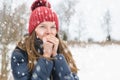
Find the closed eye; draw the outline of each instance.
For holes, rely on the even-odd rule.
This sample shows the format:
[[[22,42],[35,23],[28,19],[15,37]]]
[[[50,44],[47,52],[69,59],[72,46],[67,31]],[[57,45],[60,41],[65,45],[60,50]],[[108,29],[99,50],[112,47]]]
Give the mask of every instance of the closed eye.
[[[51,26],[51,28],[57,28],[55,26]]]
[[[40,26],[40,28],[45,28],[45,26]]]

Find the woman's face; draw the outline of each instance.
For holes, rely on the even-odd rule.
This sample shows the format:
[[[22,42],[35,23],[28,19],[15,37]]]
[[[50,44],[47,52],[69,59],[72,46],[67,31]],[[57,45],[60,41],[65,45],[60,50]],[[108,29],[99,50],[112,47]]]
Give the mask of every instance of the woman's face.
[[[44,39],[42,38],[48,35],[51,35],[56,36],[57,32],[55,22],[46,21],[41,23],[35,28],[35,30],[37,37],[38,37],[42,40]]]

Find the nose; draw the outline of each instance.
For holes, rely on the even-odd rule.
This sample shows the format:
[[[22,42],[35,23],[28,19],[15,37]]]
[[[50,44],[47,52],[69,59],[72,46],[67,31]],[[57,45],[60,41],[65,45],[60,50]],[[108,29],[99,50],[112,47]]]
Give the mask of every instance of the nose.
[[[51,34],[51,29],[48,27],[46,31],[47,34]]]

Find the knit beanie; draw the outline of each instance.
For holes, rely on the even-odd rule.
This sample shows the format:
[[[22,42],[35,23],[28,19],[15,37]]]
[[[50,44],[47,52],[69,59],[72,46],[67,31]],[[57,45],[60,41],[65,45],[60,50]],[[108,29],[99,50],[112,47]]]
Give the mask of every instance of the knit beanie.
[[[33,3],[31,7],[32,12],[30,16],[29,23],[29,28],[28,29],[30,36],[31,34],[37,26],[41,23],[45,21],[48,21],[55,22],[57,32],[58,30],[58,18],[55,12],[52,11],[50,3],[46,0],[37,0],[34,2]]]

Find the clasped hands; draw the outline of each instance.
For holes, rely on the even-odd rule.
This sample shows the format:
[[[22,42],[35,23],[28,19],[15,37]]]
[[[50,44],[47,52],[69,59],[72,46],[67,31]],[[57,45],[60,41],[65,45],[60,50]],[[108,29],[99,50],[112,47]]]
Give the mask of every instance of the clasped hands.
[[[43,38],[43,57],[44,57],[48,58],[53,57],[57,55],[57,51],[59,43],[58,37],[57,39],[56,37],[52,35],[48,35],[44,37]]]

